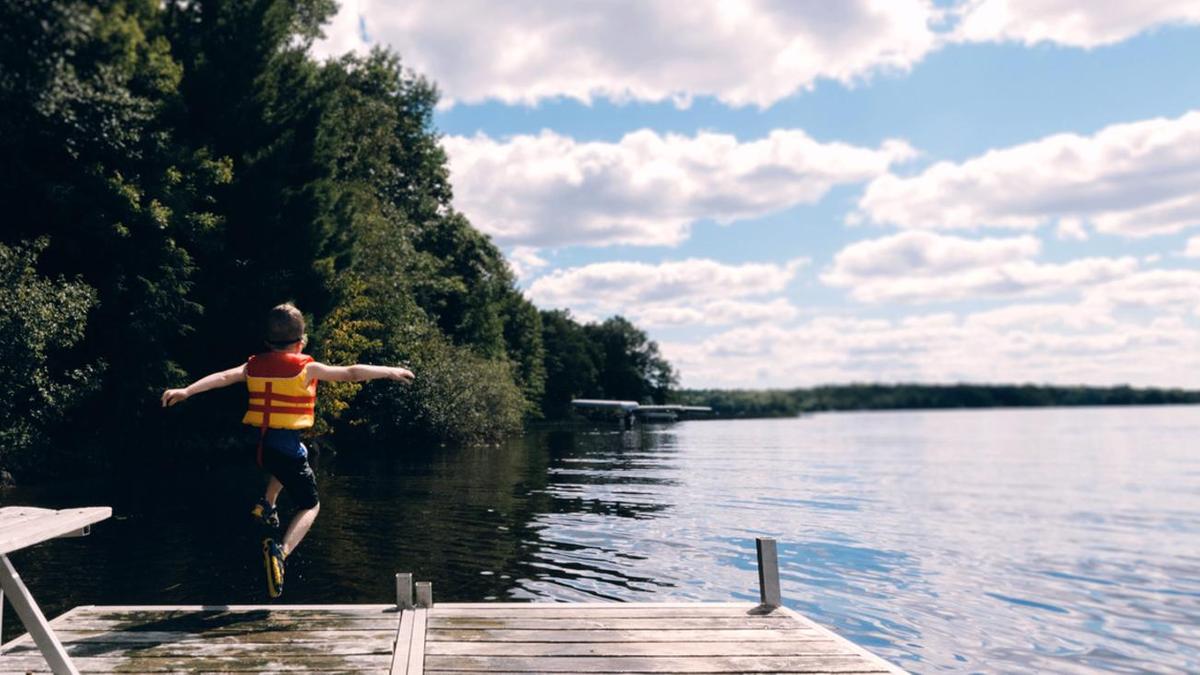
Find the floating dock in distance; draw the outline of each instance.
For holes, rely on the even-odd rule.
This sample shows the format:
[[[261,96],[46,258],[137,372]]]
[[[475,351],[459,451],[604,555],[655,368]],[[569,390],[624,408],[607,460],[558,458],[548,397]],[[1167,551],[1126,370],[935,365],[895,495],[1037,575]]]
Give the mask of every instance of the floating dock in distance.
[[[712,408],[705,406],[687,406],[675,404],[655,405],[643,405],[633,401],[594,399],[575,399],[571,401],[573,408],[581,410],[607,411],[624,420],[628,426],[635,419],[644,421],[665,422],[673,422],[681,418],[702,416],[712,413]]]
[[[396,574],[396,604],[385,605],[133,606],[78,606],[50,622],[49,629],[67,652],[62,666],[53,670],[28,634],[0,647],[0,674],[35,673],[169,673],[178,672],[273,673],[306,672],[406,675],[482,673],[900,673],[904,671],[781,605],[775,540],[758,541],[760,603],[529,603],[433,604],[431,584],[422,581],[413,586],[411,574]]]

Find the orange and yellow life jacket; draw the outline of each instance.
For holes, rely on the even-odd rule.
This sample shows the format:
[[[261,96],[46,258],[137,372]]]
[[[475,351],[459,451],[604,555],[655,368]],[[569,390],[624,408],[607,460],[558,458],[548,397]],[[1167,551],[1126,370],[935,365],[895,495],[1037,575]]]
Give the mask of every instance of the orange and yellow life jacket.
[[[249,393],[248,408],[242,423],[262,428],[265,434],[266,428],[295,430],[313,427],[317,383],[315,379],[305,384],[307,365],[315,360],[311,356],[290,352],[267,352],[249,358],[246,365],[246,380]]]

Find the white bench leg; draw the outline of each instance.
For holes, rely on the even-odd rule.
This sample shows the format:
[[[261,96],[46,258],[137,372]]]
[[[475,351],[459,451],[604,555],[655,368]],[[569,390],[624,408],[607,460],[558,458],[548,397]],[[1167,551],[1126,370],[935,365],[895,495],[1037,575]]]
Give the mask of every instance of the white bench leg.
[[[4,591],[18,616],[43,655],[55,675],[78,675],[78,671],[66,653],[61,643],[48,625],[47,621],[18,574],[13,567],[7,555],[0,555],[0,588]]]

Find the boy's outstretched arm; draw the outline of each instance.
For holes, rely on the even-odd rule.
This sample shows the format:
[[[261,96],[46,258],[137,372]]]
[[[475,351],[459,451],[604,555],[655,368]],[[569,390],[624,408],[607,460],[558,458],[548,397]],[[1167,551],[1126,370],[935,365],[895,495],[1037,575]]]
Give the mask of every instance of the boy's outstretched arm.
[[[193,395],[206,391],[246,381],[245,364],[223,371],[213,373],[202,378],[184,388],[178,389],[167,389],[162,396],[162,406],[167,407],[183,401]]]
[[[316,380],[344,382],[353,382],[380,379],[392,379],[407,383],[411,382],[414,378],[414,374],[407,368],[357,364],[350,366],[331,366],[316,362],[308,364],[307,370],[309,377]]]

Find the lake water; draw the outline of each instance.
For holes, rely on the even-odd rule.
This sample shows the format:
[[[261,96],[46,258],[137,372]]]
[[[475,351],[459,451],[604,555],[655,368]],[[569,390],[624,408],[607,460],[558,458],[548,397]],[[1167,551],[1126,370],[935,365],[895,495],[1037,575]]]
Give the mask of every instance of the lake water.
[[[625,432],[605,428],[538,432],[498,448],[384,452],[352,461],[347,452],[321,466],[322,512],[312,533],[289,563],[284,602],[388,602],[394,598],[392,573],[406,570],[434,583],[435,601],[530,600],[757,600],[754,537],[777,537],[785,603],[911,671],[1200,671],[1200,406],[826,414],[786,420],[696,421]],[[111,503],[116,515],[84,539],[54,541],[13,557],[49,616],[79,604],[254,603],[265,601],[256,531],[246,520],[260,480],[249,467],[118,485],[90,482],[0,491],[2,503],[63,507]],[[6,637],[14,636],[13,616],[6,611]]]

